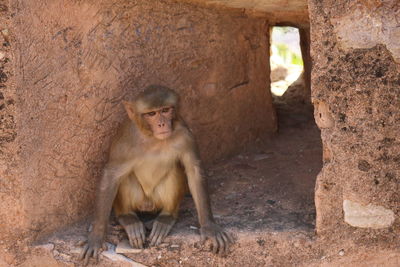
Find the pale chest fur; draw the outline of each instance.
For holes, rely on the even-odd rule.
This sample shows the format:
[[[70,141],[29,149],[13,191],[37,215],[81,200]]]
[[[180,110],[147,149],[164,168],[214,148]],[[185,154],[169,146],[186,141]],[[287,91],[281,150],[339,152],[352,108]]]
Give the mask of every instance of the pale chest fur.
[[[142,152],[136,156],[134,161],[132,170],[135,174],[144,191],[146,195],[151,195],[151,194],[156,186],[175,169],[179,160],[179,148],[173,144],[169,144],[168,146],[155,147]]]

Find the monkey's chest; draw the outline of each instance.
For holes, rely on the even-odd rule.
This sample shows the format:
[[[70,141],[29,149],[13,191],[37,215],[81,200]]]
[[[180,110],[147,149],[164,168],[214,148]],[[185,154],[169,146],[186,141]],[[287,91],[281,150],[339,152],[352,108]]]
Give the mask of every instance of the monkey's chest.
[[[178,157],[174,153],[170,152],[171,153],[151,153],[145,154],[136,162],[135,162],[133,170],[136,177],[141,185],[144,192],[147,196],[150,196],[156,187],[162,183],[170,176],[174,173],[177,167]]]

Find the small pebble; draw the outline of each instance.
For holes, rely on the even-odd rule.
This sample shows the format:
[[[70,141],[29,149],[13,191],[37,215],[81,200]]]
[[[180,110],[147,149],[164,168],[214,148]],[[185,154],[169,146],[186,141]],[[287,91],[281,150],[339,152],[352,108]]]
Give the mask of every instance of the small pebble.
[[[62,258],[63,260],[70,261],[71,260],[71,256],[63,253],[60,253],[58,256]]]
[[[82,250],[82,247],[75,247],[71,249],[70,252],[72,254],[81,254]]]
[[[1,32],[4,37],[8,37],[9,36],[9,32],[8,29],[3,29]]]
[[[342,248],[339,252],[340,257],[341,256],[344,256],[345,254],[344,250]]]
[[[128,240],[126,239],[122,239],[118,244],[115,249],[115,252],[119,254],[123,254],[138,253],[142,252],[142,249],[136,249],[131,247]]]
[[[198,230],[198,227],[194,226],[190,226],[189,228],[193,230]]]
[[[36,246],[38,248],[44,249],[45,250],[52,251],[54,249],[55,245],[52,243],[47,243],[49,244],[44,244]]]
[[[270,158],[270,155],[266,154],[261,154],[254,156],[254,160],[257,161],[258,161]]]
[[[58,255],[59,257],[60,252],[56,250],[53,250],[53,256],[57,257]]]

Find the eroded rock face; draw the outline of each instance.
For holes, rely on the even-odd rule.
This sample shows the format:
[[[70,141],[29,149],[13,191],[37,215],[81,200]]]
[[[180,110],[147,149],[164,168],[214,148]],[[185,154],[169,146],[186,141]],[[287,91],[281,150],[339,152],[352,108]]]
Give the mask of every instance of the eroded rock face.
[[[22,0],[13,2],[5,15],[10,21],[10,28],[1,35],[10,35],[12,62],[8,65],[15,67],[6,73],[8,79],[5,88],[1,87],[0,106],[5,102],[4,130],[0,131],[0,141],[6,140],[8,144],[0,150],[5,153],[0,159],[0,176],[7,178],[0,181],[1,214],[0,219],[0,239],[10,245],[17,243],[12,238],[5,240],[3,233],[32,239],[91,214],[96,184],[107,156],[108,146],[118,124],[127,117],[120,101],[131,99],[148,85],[161,84],[175,89],[181,96],[181,113],[197,138],[203,160],[209,161],[234,152],[264,134],[275,131],[276,121],[268,85],[269,76],[268,27],[267,20],[248,16],[240,10],[213,9],[175,1],[114,1]],[[0,72],[0,82],[2,86],[6,77]]]
[[[379,44],[384,44],[393,56],[397,63],[400,63],[400,30],[398,18],[400,16],[397,12],[394,1],[384,1],[386,5],[379,6],[372,9],[365,6],[361,6],[338,18],[332,18],[331,20],[335,28],[335,33],[340,40],[339,44],[346,50],[365,48],[371,48]],[[389,2],[393,3],[391,6]]]
[[[222,6],[230,8],[240,9],[257,14],[259,16],[266,16],[273,24],[278,23],[288,23],[298,25],[308,25],[307,0],[238,0],[180,0],[180,1],[196,3],[213,7],[218,6]]]
[[[381,206],[372,205],[370,204],[365,206],[353,201],[349,200],[344,200],[343,203],[344,218],[345,222],[355,227],[368,228],[372,228],[377,229],[390,227],[394,223],[395,217],[394,212]]]
[[[314,104],[315,121],[319,128],[323,129],[326,128],[330,128],[334,126],[334,120],[330,112],[329,107],[326,102],[315,101]]]
[[[400,21],[400,2],[390,0],[384,1],[312,0],[309,3],[311,31],[311,53],[313,62],[312,77],[312,96],[316,109],[315,117],[321,132],[324,149],[324,166],[317,179],[315,200],[317,208],[317,233],[341,235],[349,226],[344,221],[359,227],[371,227],[362,231],[368,231],[371,237],[378,234],[369,228],[392,226],[384,234],[399,237],[400,227],[398,218],[400,214],[400,156],[400,142],[398,137],[400,130],[400,64],[396,59],[398,55],[396,49],[400,42],[395,21]],[[345,202],[345,219],[343,215],[343,200],[351,200],[357,203],[371,203],[366,208],[350,202]],[[331,118],[321,122],[322,117]]]

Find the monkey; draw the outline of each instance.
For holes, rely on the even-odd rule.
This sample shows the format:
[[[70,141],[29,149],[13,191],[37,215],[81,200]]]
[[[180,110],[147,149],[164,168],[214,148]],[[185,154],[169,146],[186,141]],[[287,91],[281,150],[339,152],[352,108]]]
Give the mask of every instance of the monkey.
[[[157,246],[164,240],[177,220],[180,203],[189,188],[194,201],[199,221],[201,242],[209,238],[212,242],[212,249],[214,253],[224,255],[228,252],[230,244],[234,242],[231,235],[220,227],[215,221],[212,213],[209,195],[207,191],[207,182],[203,175],[197,146],[194,137],[179,114],[179,95],[171,89],[158,85],[151,85],[139,94],[133,102],[122,101],[128,118],[119,129],[111,145],[109,153],[109,159],[105,166],[97,191],[93,226],[80,257],[87,264],[91,257],[98,259],[99,254],[103,244],[110,214],[113,209],[117,219],[124,229],[128,237],[131,246],[135,248],[144,248],[145,238],[145,226],[138,216],[138,212],[153,212],[157,214],[149,238],[150,246]]]

